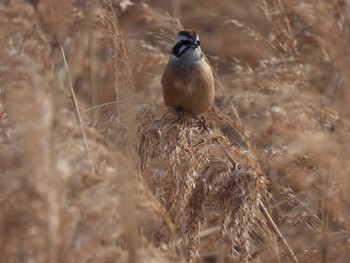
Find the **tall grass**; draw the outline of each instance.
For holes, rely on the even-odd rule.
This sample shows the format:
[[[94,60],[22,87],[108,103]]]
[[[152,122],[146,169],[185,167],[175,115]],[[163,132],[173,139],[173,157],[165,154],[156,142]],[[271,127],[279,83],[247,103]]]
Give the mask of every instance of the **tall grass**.
[[[234,5],[227,0],[190,2],[173,1],[168,5],[160,1],[31,1],[11,0],[0,3],[0,218],[0,262],[269,262],[347,262],[349,256],[349,153],[348,92],[349,22],[347,1],[285,1],[281,0],[235,1]],[[197,119],[186,115],[182,118],[163,105],[159,79],[168,57],[174,36],[179,27],[192,28],[199,32],[203,49],[216,74],[216,104],[206,116],[210,127],[207,131]],[[169,18],[165,11],[182,17],[180,21]]]

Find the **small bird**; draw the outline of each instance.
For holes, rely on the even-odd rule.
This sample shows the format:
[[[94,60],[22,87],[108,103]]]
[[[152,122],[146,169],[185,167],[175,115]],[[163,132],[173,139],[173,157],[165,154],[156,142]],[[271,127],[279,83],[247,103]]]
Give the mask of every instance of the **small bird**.
[[[187,30],[183,30],[178,33],[168,62],[162,76],[161,82],[163,89],[163,97],[166,106],[173,107],[180,112],[188,112],[195,116],[201,115],[209,111],[214,101],[215,94],[213,73],[204,56],[201,50],[199,36],[195,31]]]

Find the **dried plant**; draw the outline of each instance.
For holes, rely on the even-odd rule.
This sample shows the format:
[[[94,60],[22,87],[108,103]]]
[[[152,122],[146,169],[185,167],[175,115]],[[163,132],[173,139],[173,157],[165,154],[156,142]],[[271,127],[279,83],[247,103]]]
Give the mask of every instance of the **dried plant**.
[[[259,169],[255,161],[246,153],[238,149],[217,130],[206,130],[200,125],[200,121],[190,117],[179,119],[178,114],[158,107],[143,107],[137,116],[139,137],[139,151],[142,169],[151,168],[150,186],[154,193],[171,216],[185,245],[190,258],[198,257],[199,232],[206,226],[210,223],[219,225],[221,229],[219,238],[228,244],[232,253],[237,253],[243,261],[249,258],[250,243],[252,240],[251,233],[255,224],[263,224],[258,204],[266,198],[266,180]]]
[[[0,204],[0,262],[182,262],[189,260],[200,262],[298,262],[347,262],[350,254],[348,243],[350,227],[349,164],[349,113],[347,88],[349,84],[349,1],[297,1],[275,0],[249,1],[237,0],[234,5],[226,0],[197,2],[193,1],[88,1],[70,0],[60,1],[8,0],[0,2]],[[199,31],[202,47],[217,76],[217,95],[215,108],[205,116],[211,127],[206,131],[196,118],[179,118],[175,112],[162,106],[160,78],[176,33],[182,26]],[[81,115],[80,120],[86,133],[87,157],[82,131],[75,117],[76,109]],[[166,12],[181,16],[179,21],[167,16]],[[75,95],[75,107],[70,98]]]

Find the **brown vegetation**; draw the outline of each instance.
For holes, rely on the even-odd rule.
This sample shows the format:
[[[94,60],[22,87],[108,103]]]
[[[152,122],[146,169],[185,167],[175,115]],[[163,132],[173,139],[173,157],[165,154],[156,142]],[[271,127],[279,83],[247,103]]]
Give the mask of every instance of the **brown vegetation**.
[[[286,1],[282,0],[236,1],[160,1],[156,0],[114,1],[37,1],[7,0],[0,2],[0,262],[261,262],[347,262],[350,257],[349,238],[350,201],[348,176],[350,155],[349,138],[349,63],[349,1]],[[163,106],[160,79],[175,35],[181,26],[198,30],[203,48],[216,74],[216,104],[206,116],[210,129],[205,128],[200,120],[186,115],[180,119],[176,112]],[[180,23],[170,17],[166,12],[180,18]]]

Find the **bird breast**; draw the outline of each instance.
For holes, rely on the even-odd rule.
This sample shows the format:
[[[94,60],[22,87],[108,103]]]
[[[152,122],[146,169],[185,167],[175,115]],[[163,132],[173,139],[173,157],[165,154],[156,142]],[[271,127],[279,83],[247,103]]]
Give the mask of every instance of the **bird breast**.
[[[181,107],[183,110],[196,115],[202,114],[208,111],[211,107],[214,101],[214,80],[212,71],[208,64],[203,60],[202,62],[198,63],[189,64],[173,63],[169,62],[164,71],[161,82],[163,87],[163,95],[165,104],[170,107]]]

